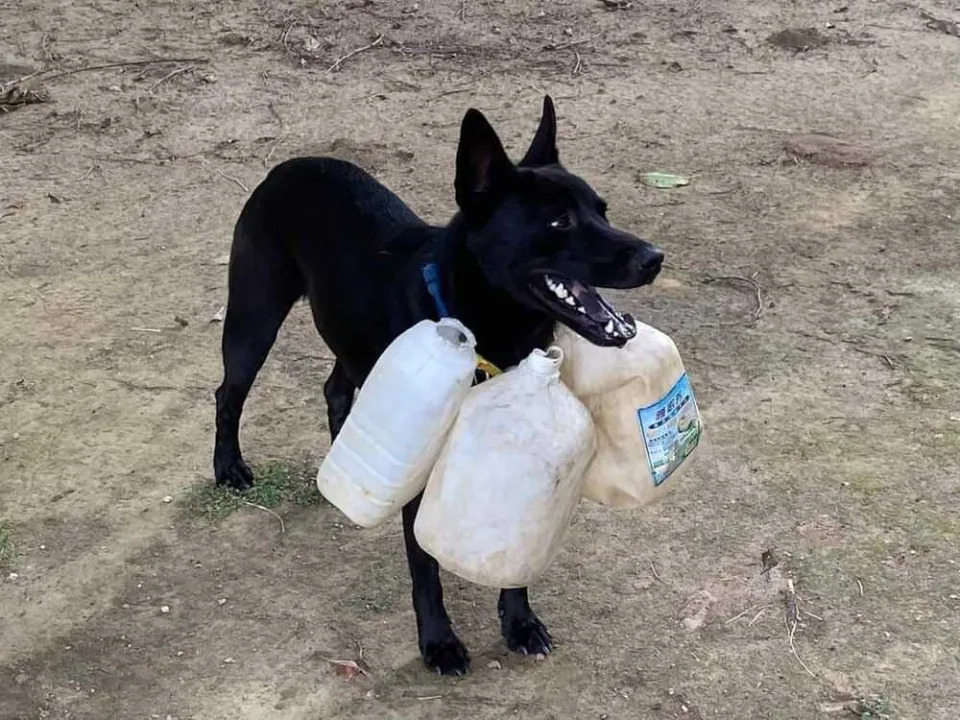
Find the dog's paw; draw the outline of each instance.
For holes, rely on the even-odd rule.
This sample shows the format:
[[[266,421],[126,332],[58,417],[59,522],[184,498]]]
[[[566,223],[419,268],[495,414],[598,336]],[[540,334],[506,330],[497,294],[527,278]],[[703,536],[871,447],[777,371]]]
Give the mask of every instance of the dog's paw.
[[[466,647],[454,634],[445,640],[426,643],[422,651],[424,664],[439,675],[448,676],[459,676],[468,674],[470,664],[469,655]]]
[[[215,462],[215,475],[217,487],[225,487],[240,492],[251,488],[254,483],[254,476],[252,471],[240,456],[229,461],[221,462]]]
[[[502,622],[502,633],[507,646],[512,651],[524,655],[549,654],[552,649],[552,639],[547,629],[534,613],[519,617],[503,617]]]

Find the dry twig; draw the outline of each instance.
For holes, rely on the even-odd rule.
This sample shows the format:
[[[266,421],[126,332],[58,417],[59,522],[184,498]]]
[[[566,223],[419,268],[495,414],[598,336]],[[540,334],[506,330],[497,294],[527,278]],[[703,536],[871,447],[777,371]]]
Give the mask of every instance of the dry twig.
[[[210,61],[206,58],[157,58],[145,60],[124,61],[88,66],[45,74],[52,71],[48,69],[40,70],[10,82],[0,89],[0,93],[5,92],[11,88],[20,85],[37,76],[45,75],[44,80],[46,81],[85,72],[124,67],[133,67],[153,64],[172,63],[183,63],[204,64]]]
[[[344,55],[336,60],[327,70],[327,74],[338,71],[344,62],[354,56],[365,51],[375,48],[381,45],[384,38],[384,34],[379,34],[374,41],[367,45],[356,49]]]
[[[175,76],[194,69],[197,66],[192,64],[190,65],[186,65],[180,68],[174,70],[158,80],[148,89],[148,93],[152,93],[157,87]]]
[[[757,606],[751,606],[734,616],[725,621],[724,624],[729,624],[744,616],[749,612]]]
[[[249,189],[242,181],[235,177],[227,174],[218,169],[215,168],[215,172],[224,178],[235,183],[245,192],[249,193],[251,191]]]
[[[788,586],[786,597],[786,612],[784,620],[788,635],[788,641],[792,653],[798,662],[811,677],[816,677],[815,673],[810,669],[800,657],[797,651],[794,639],[799,621],[799,611],[797,605],[797,597],[792,578],[787,581]]]
[[[283,535],[285,532],[285,526],[284,522],[282,518],[279,514],[268,508],[264,506],[248,501],[244,501],[244,504],[260,510],[272,515],[280,522],[280,528]]]
[[[655,562],[651,562],[651,570],[653,575],[656,579],[662,583],[666,584],[661,577],[658,572]]]
[[[263,159],[264,166],[267,167],[271,158],[278,146],[285,136],[285,129],[284,122],[272,103],[268,103],[268,108],[278,122],[280,127],[279,133],[272,144],[269,151]]]
[[[762,291],[760,286],[755,279],[758,273],[754,273],[752,277],[748,277],[736,275],[712,276],[708,276],[702,281],[706,283],[719,282],[740,282],[748,284],[752,286],[755,292],[756,298],[756,308],[754,312],[754,318],[758,320],[763,311],[763,302]]]

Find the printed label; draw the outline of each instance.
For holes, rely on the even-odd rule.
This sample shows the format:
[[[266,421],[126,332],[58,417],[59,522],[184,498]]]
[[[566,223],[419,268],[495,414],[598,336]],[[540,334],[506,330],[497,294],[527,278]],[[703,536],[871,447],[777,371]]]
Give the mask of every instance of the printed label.
[[[684,373],[669,392],[659,401],[644,408],[640,408],[637,412],[655,486],[660,486],[698,445],[701,429],[698,407],[686,373]]]

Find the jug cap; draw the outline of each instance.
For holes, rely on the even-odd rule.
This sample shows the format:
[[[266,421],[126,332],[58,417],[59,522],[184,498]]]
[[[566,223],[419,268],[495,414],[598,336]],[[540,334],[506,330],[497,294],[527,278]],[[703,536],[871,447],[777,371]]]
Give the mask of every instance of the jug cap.
[[[562,349],[556,346],[551,346],[545,350],[536,349],[529,355],[526,361],[527,367],[533,372],[538,375],[547,376],[557,376],[564,357]]]
[[[439,338],[453,346],[457,349],[474,348],[476,344],[476,340],[473,334],[468,328],[455,318],[447,317],[441,319],[436,323],[435,328],[436,333]]]

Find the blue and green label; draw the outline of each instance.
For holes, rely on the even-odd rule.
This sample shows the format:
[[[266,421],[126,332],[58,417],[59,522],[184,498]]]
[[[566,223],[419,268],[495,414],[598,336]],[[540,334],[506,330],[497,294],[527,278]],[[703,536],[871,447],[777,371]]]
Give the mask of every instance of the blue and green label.
[[[661,485],[695,449],[699,441],[701,430],[700,416],[694,395],[687,375],[685,372],[666,395],[658,401],[637,411],[639,421],[655,486]]]

